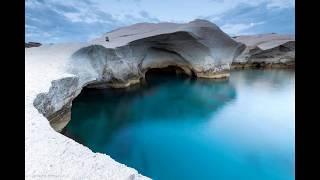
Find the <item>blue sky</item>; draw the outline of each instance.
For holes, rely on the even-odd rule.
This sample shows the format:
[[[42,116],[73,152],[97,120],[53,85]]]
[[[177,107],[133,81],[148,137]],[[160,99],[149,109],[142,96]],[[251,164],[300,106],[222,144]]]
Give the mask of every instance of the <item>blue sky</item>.
[[[195,19],[206,19],[218,25],[224,31],[230,35],[241,35],[266,33],[295,34],[295,0],[26,0],[25,12],[25,37],[26,41],[35,41],[45,43],[72,42],[77,41],[87,41],[119,27],[141,22],[172,22],[183,23],[191,21]]]

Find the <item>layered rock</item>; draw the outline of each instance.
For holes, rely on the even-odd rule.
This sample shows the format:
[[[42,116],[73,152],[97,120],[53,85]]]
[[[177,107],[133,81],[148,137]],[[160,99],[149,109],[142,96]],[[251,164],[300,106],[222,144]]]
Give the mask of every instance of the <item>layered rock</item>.
[[[295,63],[295,40],[294,36],[282,35],[272,33],[270,34],[252,35],[244,36],[240,36],[234,37],[235,40],[246,45],[245,49],[239,56],[235,58],[234,62],[232,64],[232,68],[247,68],[252,67],[275,68],[290,68],[294,67]]]
[[[81,92],[77,89],[78,85],[78,77],[66,77],[61,79],[52,81],[51,86],[48,93],[42,93],[38,94],[33,103],[33,104],[38,110],[42,114],[47,118],[51,125],[56,131],[60,132],[67,124],[71,118],[71,101]]]

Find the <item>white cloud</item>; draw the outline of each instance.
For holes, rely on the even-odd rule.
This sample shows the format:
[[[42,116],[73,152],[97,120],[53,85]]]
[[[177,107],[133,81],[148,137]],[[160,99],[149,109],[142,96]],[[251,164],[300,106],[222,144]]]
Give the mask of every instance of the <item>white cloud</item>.
[[[32,30],[34,30],[38,28],[35,26],[30,25],[26,24],[25,23],[25,28]]]
[[[51,40],[47,38],[41,40],[40,35],[42,34],[47,37],[49,35],[41,32],[49,32],[54,37],[61,37],[61,40],[65,39],[76,40],[83,40],[90,36],[95,36],[119,27],[141,22],[158,22],[165,21],[181,23],[188,22],[197,18],[202,18],[210,20],[222,27],[223,30],[230,34],[236,34],[249,32],[250,28],[257,26],[260,21],[267,21],[264,25],[268,24],[267,20],[255,17],[258,15],[265,15],[268,11],[260,13],[255,12],[245,13],[239,12],[233,16],[228,14],[233,11],[237,11],[241,6],[250,6],[250,11],[254,11],[255,7],[263,6],[269,9],[275,8],[280,9],[294,7],[294,0],[199,0],[195,1],[173,0],[150,1],[148,0],[109,0],[107,1],[95,0],[26,0],[26,34],[33,33],[33,36],[42,41]],[[244,7],[243,12],[249,12]],[[37,31],[35,34],[35,27]]]
[[[295,1],[293,0],[269,0],[267,4],[267,7],[270,8],[281,8],[279,9],[284,8],[295,7]]]
[[[222,30],[228,34],[233,35],[245,34],[244,31],[249,29],[253,27],[264,23],[265,22],[259,22],[255,23],[247,23],[231,24],[224,24],[221,28]]]
[[[104,21],[98,17],[97,16],[96,14],[88,13],[62,13],[64,16],[72,22],[81,22],[90,24],[91,23],[99,23],[99,22],[103,23]]]

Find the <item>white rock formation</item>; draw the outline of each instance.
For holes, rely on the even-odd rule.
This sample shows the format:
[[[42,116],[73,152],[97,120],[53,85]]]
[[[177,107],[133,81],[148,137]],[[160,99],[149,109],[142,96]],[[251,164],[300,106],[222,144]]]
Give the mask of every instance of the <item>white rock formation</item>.
[[[51,88],[46,92],[39,93],[33,103],[40,113],[47,117],[53,127],[60,132],[70,119],[70,114],[71,102],[80,92],[84,86],[97,88],[116,87],[114,88],[126,87],[132,84],[141,82],[139,81],[145,78],[145,74],[149,68],[162,68],[174,65],[182,68],[186,74],[207,78],[220,78],[229,76],[230,65],[236,56],[245,48],[244,45],[233,40],[215,25],[207,21],[201,20],[196,20],[186,24],[164,23],[152,24],[154,23],[146,23],[138,24],[122,28],[108,33],[100,38],[96,39],[89,43],[77,44],[68,44],[46,45],[39,48],[35,48],[29,58],[38,58],[41,54],[41,58],[47,59],[49,54],[60,55],[65,54],[63,58],[68,64],[64,71],[75,76],[64,78],[52,81]],[[70,51],[65,51],[67,46]]]
[[[295,63],[295,37],[287,35],[281,35],[272,33],[270,34],[250,35],[244,36],[240,36],[233,38],[237,41],[246,45],[245,50],[237,57],[235,59],[232,65],[233,67],[237,68],[257,66],[270,67],[293,67]]]
[[[203,77],[215,78],[228,76],[230,65],[236,55],[240,53],[239,48],[244,48],[242,44],[238,43],[225,34],[215,25],[207,21],[198,20],[185,24],[163,23],[156,24],[142,23],[112,31],[100,38],[88,43],[72,43],[49,45],[25,49],[26,78],[25,133],[26,166],[25,173],[27,179],[43,179],[47,178],[78,179],[146,179],[146,177],[139,175],[137,171],[115,161],[106,155],[93,152],[80,144],[58,133],[70,119],[70,108],[73,100],[81,91],[83,87],[89,85],[95,87],[124,87],[134,83],[138,83],[148,69],[175,65],[181,67],[188,74]],[[110,41],[105,41],[107,35]]]
[[[99,88],[112,87],[125,87],[135,83],[139,83],[144,77],[148,69],[175,66],[181,67],[186,74],[208,78],[219,78],[228,76],[231,64],[246,49],[245,45],[232,39],[212,23],[202,20],[196,20],[186,24],[164,23],[142,23],[118,29],[108,33],[99,38],[87,43],[71,43],[48,45],[25,49],[25,63],[26,67],[25,82],[25,140],[26,164],[25,169],[26,179],[147,179],[135,170],[117,162],[106,155],[93,152],[86,147],[58,133],[70,120],[70,110],[73,100],[81,91],[83,87],[87,86]],[[274,43],[259,44],[258,48],[264,50],[273,47]]]
[[[66,73],[66,68],[70,54],[83,46],[83,44],[62,44],[58,45],[46,45],[39,47],[29,48],[25,50],[25,131],[25,179],[111,179],[115,180],[122,179],[126,180],[141,179],[149,179],[141,175],[135,170],[115,161],[107,155],[98,153],[94,153],[86,147],[56,132],[50,125],[48,119],[41,114],[41,108],[38,108],[40,112],[35,108],[33,104],[37,104],[35,100],[37,96],[44,98],[44,101],[49,102],[50,111],[42,113],[47,114],[58,111],[68,103],[72,94],[74,96],[81,91],[78,89],[78,78],[74,75]],[[44,104],[39,106],[48,106]]]

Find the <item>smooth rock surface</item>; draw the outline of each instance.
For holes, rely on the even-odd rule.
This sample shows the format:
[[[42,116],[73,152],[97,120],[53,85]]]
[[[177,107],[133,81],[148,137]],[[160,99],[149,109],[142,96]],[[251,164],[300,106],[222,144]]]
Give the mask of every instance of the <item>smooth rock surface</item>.
[[[246,45],[245,50],[237,57],[235,59],[232,65],[234,68],[241,67],[250,67],[254,66],[275,67],[294,67],[295,57],[295,37],[291,35],[281,35],[272,33],[270,34],[250,35],[244,36],[240,36],[234,37],[235,40]]]

